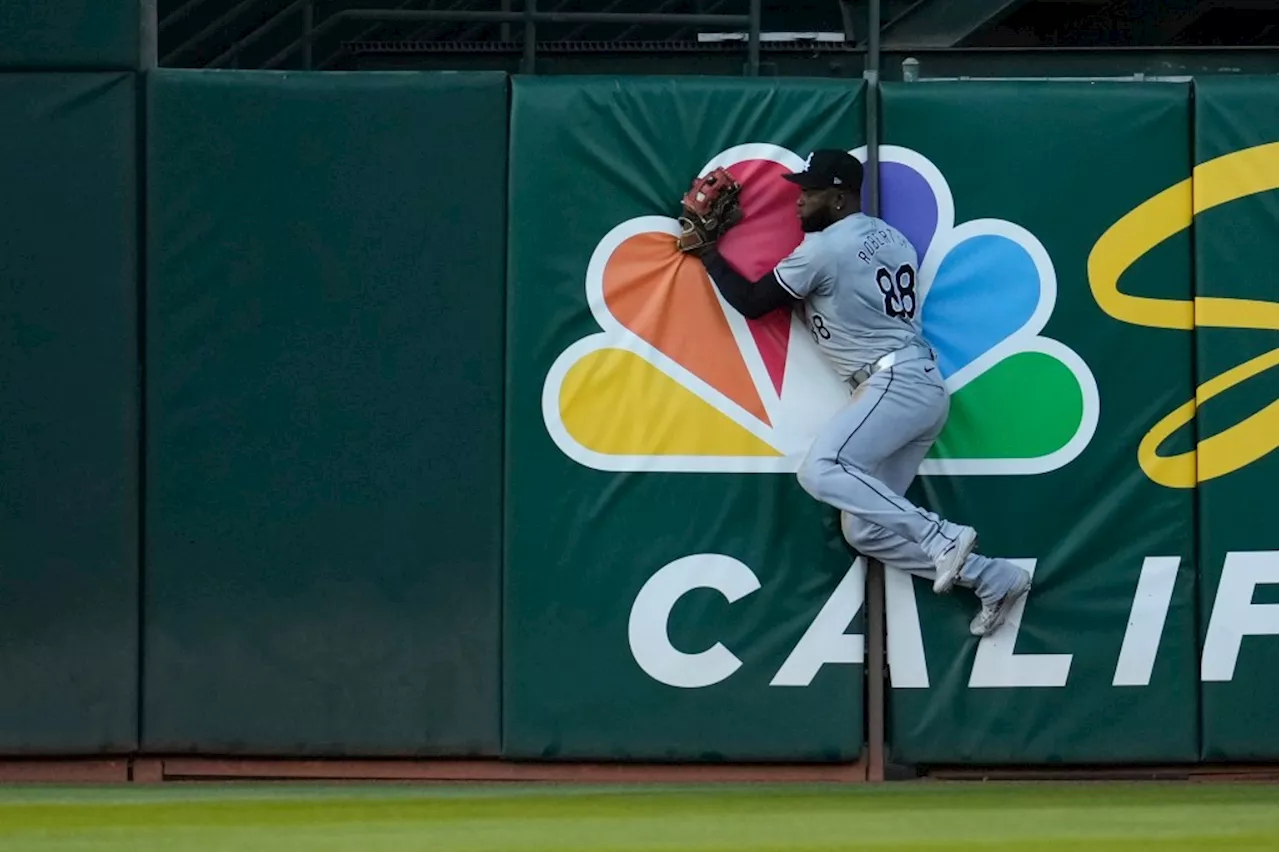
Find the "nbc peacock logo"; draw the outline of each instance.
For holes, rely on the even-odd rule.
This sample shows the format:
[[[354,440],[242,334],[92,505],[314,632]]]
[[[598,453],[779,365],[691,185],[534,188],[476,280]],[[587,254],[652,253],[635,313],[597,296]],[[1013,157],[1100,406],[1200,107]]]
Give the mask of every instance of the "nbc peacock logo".
[[[586,303],[602,331],[573,343],[554,362],[543,385],[543,418],[551,438],[568,457],[585,466],[603,471],[788,473],[796,471],[817,431],[849,398],[849,390],[831,370],[799,316],[784,310],[749,321],[723,302],[700,261],[675,249],[676,219],[652,214],[616,224],[598,243],[585,270]],[[943,174],[926,157],[906,147],[880,146],[882,217],[910,238],[921,258],[920,293],[924,333],[935,349],[953,401],[949,422],[919,471],[926,475],[1036,474],[1056,470],[1076,458],[1092,439],[1099,416],[1098,390],[1090,369],[1071,348],[1041,334],[1054,308],[1058,286],[1052,261],[1039,241],[1023,227],[1000,219],[981,219],[955,224],[952,194]],[[747,277],[760,277],[797,245],[803,237],[793,210],[799,189],[779,176],[803,168],[803,157],[773,144],[746,144],[727,149],[710,160],[699,174],[723,165],[742,183],[743,221],[720,240],[721,255]],[[851,152],[865,162],[865,147]]]

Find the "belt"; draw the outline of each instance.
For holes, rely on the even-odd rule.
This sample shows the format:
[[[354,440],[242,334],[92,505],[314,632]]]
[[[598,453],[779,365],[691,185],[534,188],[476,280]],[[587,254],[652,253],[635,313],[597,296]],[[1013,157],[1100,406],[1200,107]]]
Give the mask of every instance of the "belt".
[[[937,360],[933,350],[927,347],[909,346],[888,353],[877,360],[855,371],[848,380],[851,387],[856,388],[865,382],[874,374],[895,365],[909,361],[924,358]]]

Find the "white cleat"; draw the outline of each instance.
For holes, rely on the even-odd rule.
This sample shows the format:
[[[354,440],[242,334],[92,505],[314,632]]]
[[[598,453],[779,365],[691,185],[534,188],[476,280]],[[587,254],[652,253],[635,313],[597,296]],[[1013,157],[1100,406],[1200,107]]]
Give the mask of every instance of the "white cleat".
[[[970,634],[981,637],[992,633],[1005,622],[1014,605],[1028,593],[1031,585],[1031,576],[1024,571],[1019,571],[1019,575],[1013,586],[998,602],[989,605],[984,604],[979,614],[972,619],[969,626]]]
[[[933,590],[936,595],[948,592],[954,585],[977,542],[977,531],[970,527],[962,527],[955,541],[936,560],[937,575],[933,584]]]

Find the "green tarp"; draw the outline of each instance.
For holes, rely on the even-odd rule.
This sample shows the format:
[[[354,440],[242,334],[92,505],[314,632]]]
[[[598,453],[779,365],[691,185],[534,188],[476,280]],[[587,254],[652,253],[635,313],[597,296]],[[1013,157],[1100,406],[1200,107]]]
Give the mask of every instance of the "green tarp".
[[[138,200],[135,79],[126,74],[49,74],[0,74],[0,185],[5,189],[0,221],[4,250],[0,252],[0,753],[45,754],[127,751],[136,745],[138,601],[138,427],[137,262]]]
[[[1197,448],[1200,554],[1200,621],[1202,632],[1203,757],[1212,760],[1273,760],[1277,759],[1277,632],[1280,628],[1277,482],[1280,477],[1276,449],[1280,434],[1277,397],[1277,287],[1280,280],[1277,205],[1277,77],[1203,78],[1195,84],[1195,270],[1196,280]]]
[[[148,149],[147,428],[144,745],[148,750],[293,754],[496,754],[499,747],[499,648],[504,191],[507,84],[504,75],[325,74],[162,72],[150,76]]]
[[[1185,226],[1135,262],[1118,283],[1110,279],[1135,241],[1110,229],[1132,209],[1189,174],[1191,117],[1188,85],[1044,82],[921,82],[883,87],[883,157],[920,177],[885,178],[886,218],[908,215],[892,206],[915,186],[926,186],[935,203],[911,202],[939,213],[921,270],[931,283],[923,305],[924,325],[952,389],[952,416],[913,493],[944,516],[977,527],[985,554],[1021,560],[1035,572],[1031,593],[1005,629],[980,641],[966,631],[978,604],[968,591],[937,598],[927,582],[888,573],[891,758],[908,763],[1100,763],[1193,760],[1197,753],[1197,690],[1195,672],[1195,577],[1192,492],[1154,483],[1139,465],[1139,445],[1153,416],[1179,405],[1190,396],[1193,369],[1191,334],[1159,331],[1111,315],[1122,293],[1186,305],[1191,293],[1191,235]],[[1171,214],[1189,222],[1190,196],[1183,196]],[[1180,434],[1173,442],[1189,449],[1190,435]]]
[[[5,0],[0,10],[0,69],[61,70],[128,70],[140,67],[143,42],[143,16],[149,3],[153,15],[155,0]]]
[[[812,148],[864,144],[862,87],[839,80],[515,79],[510,148],[507,471],[504,660],[504,751],[515,758],[850,761],[862,751],[862,570],[840,537],[834,513],[802,492],[793,474],[809,411],[827,404],[831,390],[810,367],[817,356],[806,331],[781,313],[750,324],[719,303],[699,260],[679,257],[672,237],[681,196],[704,167],[723,164],[741,180],[747,219],[722,245],[731,263],[760,275],[799,242],[794,187],[777,176],[799,167]]]

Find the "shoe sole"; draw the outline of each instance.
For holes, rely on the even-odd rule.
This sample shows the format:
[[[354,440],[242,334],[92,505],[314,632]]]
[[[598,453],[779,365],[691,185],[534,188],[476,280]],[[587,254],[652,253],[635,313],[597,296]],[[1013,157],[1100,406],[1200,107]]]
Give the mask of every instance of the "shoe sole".
[[[968,538],[967,544],[962,540],[957,542],[957,546],[951,551],[945,568],[938,568],[938,573],[933,585],[934,594],[942,594],[948,592],[954,585],[968,557],[976,549],[977,541],[977,532],[971,529],[966,529],[961,535]]]
[[[975,631],[971,628],[971,635],[982,637],[991,634],[1004,624],[1014,605],[1028,594],[1031,586],[1030,580],[1024,578],[1020,589],[1011,590],[1002,601],[994,621],[983,631]]]

